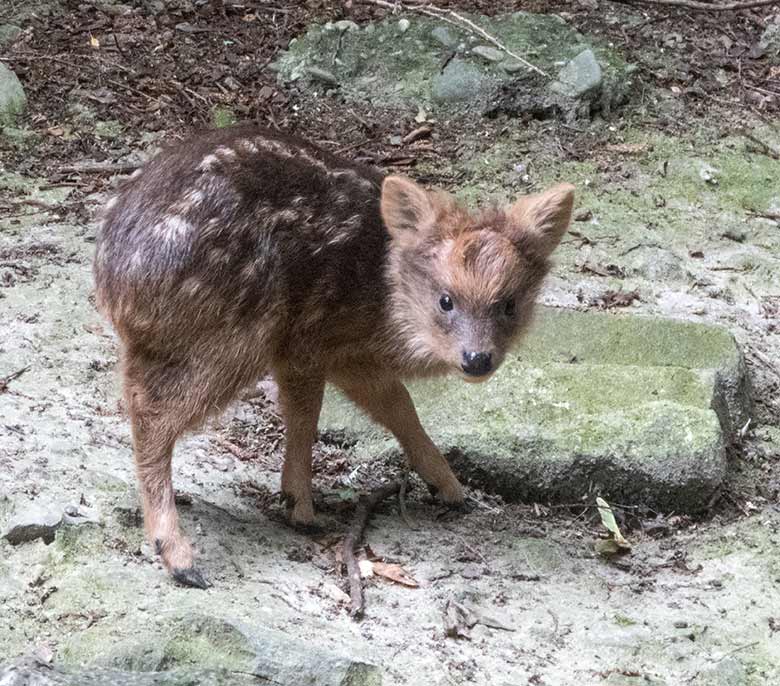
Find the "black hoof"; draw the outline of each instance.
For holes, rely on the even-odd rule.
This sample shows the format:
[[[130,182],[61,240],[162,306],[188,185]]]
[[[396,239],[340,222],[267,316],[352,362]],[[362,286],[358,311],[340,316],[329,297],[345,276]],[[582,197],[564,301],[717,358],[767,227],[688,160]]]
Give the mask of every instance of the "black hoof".
[[[210,582],[202,576],[202,574],[194,567],[179,569],[172,569],[172,578],[179,584],[184,586],[197,588],[204,590],[212,586]]]
[[[472,512],[476,509],[473,503],[468,500],[464,500],[457,503],[445,503],[445,506],[454,512],[462,514],[467,514]]]
[[[465,502],[449,504],[443,503],[443,509],[436,514],[436,519],[440,521],[448,521],[456,519],[475,510],[474,506],[466,501]]]

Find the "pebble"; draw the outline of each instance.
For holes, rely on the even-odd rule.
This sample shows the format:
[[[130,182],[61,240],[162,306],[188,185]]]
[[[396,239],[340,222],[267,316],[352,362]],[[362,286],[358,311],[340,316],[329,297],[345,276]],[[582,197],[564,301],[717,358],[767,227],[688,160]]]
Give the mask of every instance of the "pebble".
[[[308,75],[313,79],[334,87],[338,85],[338,80],[332,73],[324,69],[318,67],[310,66],[307,70]]]
[[[445,27],[440,26],[434,28],[431,32],[431,37],[443,46],[448,48],[452,48],[456,46],[459,40]]]
[[[341,20],[334,23],[334,27],[341,32],[351,31],[355,31],[359,30],[359,26],[355,22],[348,20]]]
[[[477,564],[466,564],[461,571],[461,576],[466,579],[477,579],[483,577],[483,570],[481,566]]]
[[[517,73],[527,68],[523,63],[515,59],[511,58],[500,63],[500,68],[504,70],[506,73],[511,74]]]
[[[500,50],[491,46],[484,45],[480,45],[472,48],[472,53],[490,62],[501,62],[504,58],[504,53]]]
[[[398,21],[398,29],[401,34],[406,33],[410,27],[410,22],[407,18],[403,18]]]
[[[571,98],[579,98],[589,93],[595,92],[601,87],[603,78],[602,71],[594,53],[591,49],[586,49],[567,63],[558,75],[558,80],[551,85],[552,90]]]

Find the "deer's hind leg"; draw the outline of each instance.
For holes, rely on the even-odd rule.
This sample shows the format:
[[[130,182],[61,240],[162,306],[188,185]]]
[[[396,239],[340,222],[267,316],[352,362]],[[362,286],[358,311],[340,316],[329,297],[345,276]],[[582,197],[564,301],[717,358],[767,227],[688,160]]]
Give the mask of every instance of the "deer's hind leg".
[[[191,361],[179,362],[168,359],[162,361],[137,352],[125,352],[124,378],[126,402],[131,420],[135,463],[143,506],[145,527],[149,538],[170,574],[181,584],[202,588],[210,585],[194,564],[192,545],[182,531],[179,523],[172,480],[172,454],[175,443],[185,431],[198,428],[209,415],[224,408],[237,394],[246,379],[239,373],[226,373],[225,368]]]

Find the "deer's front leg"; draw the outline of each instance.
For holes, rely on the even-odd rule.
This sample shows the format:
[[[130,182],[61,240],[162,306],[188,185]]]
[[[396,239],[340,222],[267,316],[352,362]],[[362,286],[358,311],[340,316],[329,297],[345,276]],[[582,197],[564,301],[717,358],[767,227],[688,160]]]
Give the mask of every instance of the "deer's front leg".
[[[286,503],[291,524],[307,527],[314,524],[314,511],[311,486],[312,478],[312,447],[316,437],[317,427],[324,389],[324,379],[306,376],[283,373],[275,376],[279,389],[279,397],[286,426],[286,436],[285,457],[281,482],[282,496]]]
[[[447,504],[460,505],[464,499],[462,487],[441,453],[428,436],[421,425],[409,393],[401,382],[395,379],[384,379],[372,381],[354,381],[350,379],[338,379],[334,381],[355,404],[362,408],[372,419],[393,433],[401,445],[411,466],[428,484],[436,489],[441,499]]]

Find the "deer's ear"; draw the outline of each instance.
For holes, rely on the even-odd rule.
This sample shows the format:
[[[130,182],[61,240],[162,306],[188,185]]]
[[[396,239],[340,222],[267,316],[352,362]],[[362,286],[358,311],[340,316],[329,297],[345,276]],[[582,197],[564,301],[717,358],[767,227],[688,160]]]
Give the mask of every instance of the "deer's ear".
[[[508,208],[510,238],[519,246],[525,249],[529,249],[541,257],[547,258],[557,246],[570,225],[574,201],[575,188],[570,184],[559,184],[540,193],[523,197]]]
[[[401,176],[394,175],[386,178],[383,183],[381,193],[381,214],[386,227],[393,238],[399,240],[417,240],[423,235],[428,234],[435,224],[436,212],[433,195],[411,180]]]

